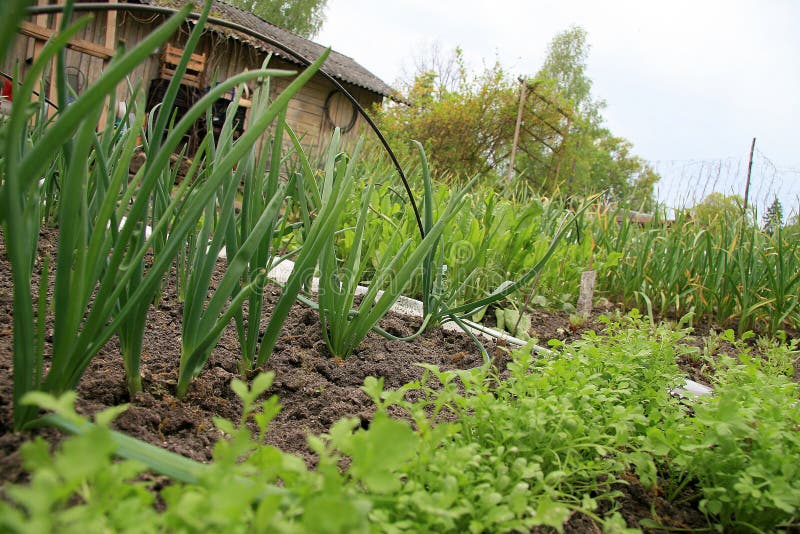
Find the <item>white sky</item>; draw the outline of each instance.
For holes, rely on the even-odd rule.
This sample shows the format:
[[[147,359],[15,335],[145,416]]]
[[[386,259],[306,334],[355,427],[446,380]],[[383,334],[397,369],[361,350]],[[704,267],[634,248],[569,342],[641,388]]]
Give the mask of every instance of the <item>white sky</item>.
[[[326,22],[315,40],[351,57],[391,85],[406,71],[413,70],[411,58],[425,54],[435,42],[445,52],[459,45],[475,69],[498,58],[511,75],[532,75],[539,69],[552,36],[575,24],[587,30],[590,47],[588,73],[593,82],[593,96],[608,103],[604,113],[610,131],[631,141],[637,154],[665,169],[680,168],[686,174],[684,162],[691,160],[746,159],[753,136],[765,161],[775,164],[769,183],[760,184],[765,196],[777,191],[787,212],[798,204],[794,197],[800,194],[800,0],[791,0],[505,0],[483,1],[473,0],[328,0]]]

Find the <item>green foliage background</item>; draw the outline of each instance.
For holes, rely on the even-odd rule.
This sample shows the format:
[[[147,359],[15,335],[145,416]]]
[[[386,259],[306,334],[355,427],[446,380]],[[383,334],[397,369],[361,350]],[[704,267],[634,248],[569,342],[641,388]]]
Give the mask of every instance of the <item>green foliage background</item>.
[[[654,205],[653,188],[659,177],[643,159],[635,155],[630,142],[613,134],[604,124],[602,113],[605,103],[592,98],[590,80],[586,73],[589,46],[587,33],[579,27],[573,27],[554,37],[542,68],[534,75],[514,79],[498,61],[477,74],[469,72],[461,50],[457,48],[449,59],[436,58],[418,68],[417,74],[404,90],[409,105],[389,104],[380,112],[380,125],[394,145],[403,145],[407,139],[417,139],[424,143],[437,177],[449,180],[462,180],[479,174],[484,182],[509,184],[526,195],[582,196],[606,191],[607,200],[636,209],[650,210]],[[527,96],[521,117],[521,128],[512,181],[507,179],[520,99],[520,85],[525,83]]]
[[[250,12],[275,25],[307,38],[312,38],[318,33],[324,21],[324,11],[328,0],[223,0],[228,3]]]

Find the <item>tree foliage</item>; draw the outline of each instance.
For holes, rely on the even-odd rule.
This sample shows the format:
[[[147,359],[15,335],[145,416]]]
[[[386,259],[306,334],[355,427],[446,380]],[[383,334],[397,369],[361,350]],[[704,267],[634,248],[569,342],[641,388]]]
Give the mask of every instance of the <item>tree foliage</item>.
[[[555,36],[548,48],[546,59],[537,75],[538,79],[548,79],[553,81],[558,92],[564,97],[570,100],[573,106],[580,109],[592,106],[591,91],[592,82],[587,76],[586,71],[589,49],[587,32],[581,27],[574,26]]]
[[[471,77],[466,68],[461,51],[457,48],[444,68],[446,75],[430,70],[419,72],[408,88],[406,98],[411,106],[395,105],[385,108],[380,118],[383,129],[397,140],[396,144],[407,143],[411,138],[424,143],[431,165],[439,175],[452,174],[463,177],[486,174],[496,165],[509,142],[508,131],[513,130],[514,112],[513,93],[503,70],[498,63]]]
[[[791,240],[800,241],[800,214],[795,214],[794,216],[789,216],[786,224],[782,230],[784,236]]]
[[[275,25],[307,38],[311,38],[318,34],[324,20],[324,11],[328,0],[224,0],[228,3],[250,12]]]
[[[632,153],[633,146],[628,140],[614,135],[603,123],[602,111],[606,102],[593,99],[591,94],[592,82],[587,73],[587,61],[589,52],[588,35],[584,29],[574,26],[555,36],[549,45],[546,59],[532,81],[539,89],[539,98],[548,100],[550,109],[557,106],[563,118],[559,121],[562,127],[555,138],[554,150],[547,146],[533,144],[516,166],[537,188],[549,193],[559,192],[582,195],[605,191],[607,201],[623,204],[636,209],[652,209],[654,186],[659,177],[647,162]],[[533,117],[533,122],[544,121],[540,112]]]
[[[414,79],[407,85],[405,93],[410,106],[393,104],[383,109],[380,119],[383,130],[399,145],[413,138],[424,143],[433,167],[438,174],[464,178],[476,175],[504,184],[508,174],[522,86],[526,89],[522,109],[520,134],[516,147],[512,187],[544,195],[582,195],[606,191],[608,200],[639,209],[649,209],[653,203],[653,192],[658,176],[646,162],[633,154],[631,142],[613,135],[603,124],[602,111],[604,103],[591,98],[591,81],[586,74],[588,48],[586,31],[575,26],[555,37],[548,50],[547,58],[535,76],[513,79],[497,61],[476,74],[469,73],[459,48],[446,61],[436,54],[426,62],[418,62]]]
[[[728,195],[718,192],[713,192],[706,196],[701,202],[694,206],[693,210],[695,218],[703,225],[709,227],[713,227],[722,224],[726,224],[735,219],[743,214],[744,199],[738,195]]]

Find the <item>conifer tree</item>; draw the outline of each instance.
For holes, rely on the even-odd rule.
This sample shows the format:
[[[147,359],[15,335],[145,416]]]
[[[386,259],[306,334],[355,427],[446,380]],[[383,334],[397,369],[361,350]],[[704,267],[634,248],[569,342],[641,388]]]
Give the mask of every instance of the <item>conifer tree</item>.
[[[783,212],[781,203],[775,196],[772,203],[768,208],[762,220],[763,228],[767,234],[772,235],[783,223]]]

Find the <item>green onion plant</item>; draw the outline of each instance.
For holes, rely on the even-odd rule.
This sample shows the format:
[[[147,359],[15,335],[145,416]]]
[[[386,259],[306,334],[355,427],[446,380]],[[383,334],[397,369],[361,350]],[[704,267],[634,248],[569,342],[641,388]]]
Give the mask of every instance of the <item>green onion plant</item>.
[[[114,59],[97,81],[67,107],[63,108],[38,138],[32,137],[29,120],[35,109],[28,105],[36,78],[88,19],[82,19],[51,39],[16,91],[10,118],[2,125],[3,153],[0,175],[3,232],[14,281],[14,382],[15,426],[19,428],[36,416],[34,409],[18,402],[26,392],[39,388],[55,394],[74,388],[94,355],[114,333],[121,333],[126,353],[126,372],[131,390],[137,389],[139,369],[137,338],[141,336],[144,316],[159,287],[163,276],[228,177],[232,169],[291,98],[327,57],[325,53],[309,70],[296,78],[251,128],[201,180],[186,180],[173,194],[155,221],[151,217],[153,195],[174,151],[189,128],[225,93],[245,82],[278,74],[268,70],[255,70],[232,77],[212,89],[148,152],[148,163],[128,185],[127,161],[115,154],[128,155],[133,131],[108,144],[94,131],[105,101],[124,78],[178,29],[192,6],[185,7],[144,39],[139,45]],[[30,342],[43,334],[44,314],[35,315],[35,309],[46,309],[38,303],[34,309],[31,289],[40,220],[41,193],[38,181],[61,153],[65,163],[56,211],[59,229],[57,253],[53,271],[53,354],[48,374],[42,375],[43,342]],[[164,238],[162,246],[145,271],[140,268],[146,253],[153,250],[155,240]],[[150,237],[143,237],[148,223],[154,223]],[[202,18],[206,17],[211,3],[207,1]]]
[[[95,128],[105,99],[133,68],[169,37],[179,26],[188,12],[187,8],[171,18],[128,53],[114,60],[95,83],[69,106],[61,110],[50,126],[38,138],[32,138],[29,123],[32,108],[26,104],[31,100],[35,80],[71,38],[87,23],[88,18],[82,18],[49,41],[16,91],[10,118],[2,125],[4,145],[1,175],[2,188],[3,230],[14,281],[14,376],[15,426],[19,427],[33,416],[33,409],[19,405],[19,401],[26,392],[40,387],[59,392],[74,386],[91,358],[111,334],[106,324],[116,303],[114,299],[105,299],[99,290],[89,305],[98,281],[110,290],[122,259],[120,251],[115,265],[106,266],[107,252],[113,247],[109,229],[116,198],[107,194],[95,220],[89,220],[87,180],[91,151],[96,141]],[[34,317],[31,294],[32,273],[38,240],[41,199],[38,180],[58,156],[65,157],[66,163],[57,210],[60,232],[54,278],[54,338],[52,363],[46,379],[34,371],[42,368],[42,343],[31,343],[35,332],[44,330],[36,323],[46,321],[44,316]],[[131,237],[133,223],[119,245],[119,250],[125,250]],[[109,189],[120,188],[121,184],[109,184]],[[75,143],[66,144],[75,135]]]
[[[628,306],[650,305],[659,315],[679,317],[691,310],[698,316],[707,318],[723,327],[734,327],[740,335],[752,329],[774,334],[782,329],[798,327],[800,316],[797,300],[789,295],[796,294],[800,278],[800,244],[780,227],[771,235],[756,226],[750,214],[725,214],[723,218],[709,222],[697,220],[688,212],[678,212],[673,220],[667,220],[661,212],[651,222],[641,225],[629,221],[623,216],[612,214],[594,217],[591,230],[597,245],[612,260],[598,278],[598,289]]]
[[[323,250],[336,231],[336,225],[349,198],[342,192],[350,189],[352,185],[348,185],[348,179],[332,180],[333,167],[330,163],[327,168],[331,174],[330,187],[321,195],[314,181],[315,174],[297,136],[287,123],[283,125],[294,146],[301,170],[295,175],[297,199],[303,213],[304,228],[302,232],[304,236],[302,246],[297,254],[291,274],[282,286],[281,294],[273,309],[268,323],[260,342],[255,362],[256,367],[263,365],[271,354],[279,337],[281,328],[292,306],[299,297],[303,288],[307,286],[315,271]],[[336,129],[333,134],[328,159],[329,163],[335,161],[341,137],[340,129]],[[309,210],[309,206],[318,206],[319,210]],[[310,211],[314,211],[313,220]]]
[[[267,259],[272,232],[276,225],[280,209],[284,201],[286,191],[292,184],[277,185],[278,158],[273,165],[273,176],[258,195],[272,195],[261,197],[266,204],[261,212],[241,214],[238,235],[234,215],[234,200],[239,184],[253,179],[245,179],[244,174],[255,171],[246,161],[251,161],[255,143],[276,120],[282,121],[290,99],[317,71],[328,56],[328,51],[303,72],[268,107],[253,110],[248,129],[234,143],[232,123],[237,99],[231,104],[220,137],[220,151],[215,153],[207,171],[209,182],[222,184],[219,194],[208,198],[204,210],[204,221],[191,262],[193,267],[188,280],[182,328],[182,349],[177,392],[179,397],[185,396],[190,380],[200,372],[227,323],[239,312],[242,304],[252,291],[265,282],[266,267],[255,266],[262,274],[253,275],[252,259],[258,251],[263,259]],[[231,249],[226,251],[229,258],[227,268],[209,301],[204,305],[219,252],[226,241]],[[241,288],[240,281],[246,272],[253,279]],[[262,71],[268,76],[283,75],[285,71]],[[223,312],[224,306],[230,297],[231,302]],[[242,163],[234,173],[233,166]],[[273,315],[271,323],[281,316]],[[215,224],[212,237],[212,220]],[[279,330],[280,324],[272,327]],[[241,219],[252,215],[252,219]]]
[[[255,280],[264,270],[268,271],[282,261],[274,253],[275,241],[285,234],[292,203],[293,192],[297,189],[295,179],[291,174],[287,186],[280,185],[280,176],[282,165],[291,152],[283,149],[283,137],[286,109],[278,114],[270,142],[264,142],[260,156],[252,152],[239,165],[245,167],[243,178],[241,212],[233,225],[228,225],[226,232],[226,250],[229,255],[234,256],[241,246],[256,230],[261,216],[269,207],[270,199],[274,198],[279,188],[284,199],[281,216],[277,213],[272,215],[273,223],[267,226],[241,278],[241,284],[246,285]],[[242,370],[252,369],[258,348],[263,310],[264,283],[253,284],[246,300],[246,322],[244,310],[239,309],[234,316],[242,355],[241,366]],[[253,109],[267,108],[270,89],[268,78],[253,91]],[[264,67],[271,61],[269,56],[264,63]]]
[[[364,190],[351,248],[344,259],[340,260],[336,257],[333,238],[327,243],[320,261],[319,310],[325,342],[333,355],[342,358],[348,356],[395,303],[409,283],[415,272],[427,261],[432,261],[432,255],[450,219],[461,209],[464,196],[471,184],[455,193],[438,219],[434,223],[432,209],[426,206],[426,233],[422,240],[407,257],[403,258],[413,241],[407,238],[396,250],[387,250],[374,267],[373,279],[357,309],[353,309],[357,288],[362,279],[367,263],[361,255],[365,245],[364,234],[367,225],[372,188],[368,185]],[[322,198],[330,197],[335,182],[344,182],[343,187],[350,188],[354,185],[353,161],[347,157],[329,161],[323,185]],[[360,147],[356,147],[352,160],[357,159]],[[380,287],[387,288],[379,294]],[[347,190],[343,188],[342,193],[347,194]]]
[[[574,213],[565,215],[550,241],[549,245],[530,268],[517,275],[516,279],[503,284],[489,295],[472,301],[459,304],[453,304],[454,293],[450,293],[447,299],[442,299],[444,293],[441,282],[441,263],[433,255],[429,255],[423,265],[423,279],[429,290],[422,296],[426,316],[430,316],[433,323],[445,320],[451,320],[463,327],[462,320],[481,309],[498,302],[522,288],[534,279],[547,264],[560,242],[567,234],[573,224],[574,225],[598,196],[594,196],[587,199]],[[427,206],[433,203],[431,188],[425,187],[425,223],[427,232],[431,221]],[[430,173],[424,161],[424,152],[420,143],[416,144],[423,158],[423,177],[426,182],[430,182]]]

